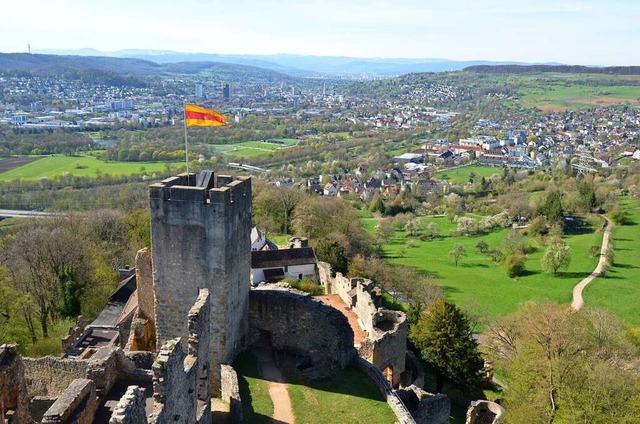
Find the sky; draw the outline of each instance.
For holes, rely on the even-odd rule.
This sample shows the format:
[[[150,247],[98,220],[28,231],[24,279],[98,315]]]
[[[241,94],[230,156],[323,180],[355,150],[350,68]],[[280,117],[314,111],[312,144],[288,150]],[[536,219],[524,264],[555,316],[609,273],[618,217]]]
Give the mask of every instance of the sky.
[[[26,52],[28,42],[34,50],[91,48],[103,51],[115,51],[125,49],[144,49],[227,54],[277,54],[281,53],[328,56],[399,58],[444,58],[454,60],[483,60],[537,62],[555,62],[584,65],[640,65],[640,1],[633,0],[288,0],[33,0],[3,0],[0,15],[0,52]]]

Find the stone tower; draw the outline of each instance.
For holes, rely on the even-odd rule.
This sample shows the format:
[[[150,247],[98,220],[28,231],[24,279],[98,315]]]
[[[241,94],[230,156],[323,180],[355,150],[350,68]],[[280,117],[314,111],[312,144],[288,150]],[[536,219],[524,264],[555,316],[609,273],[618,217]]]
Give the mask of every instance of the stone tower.
[[[196,300],[200,288],[209,288],[211,305],[210,324],[211,336],[210,345],[211,359],[209,372],[211,377],[212,393],[218,395],[220,387],[220,364],[230,363],[243,347],[248,330],[248,306],[250,279],[251,184],[249,176],[235,179],[226,175],[214,175],[209,171],[205,171],[196,178],[195,174],[181,174],[150,186],[151,233],[157,350],[164,342],[180,336],[185,344],[189,334],[185,317]]]

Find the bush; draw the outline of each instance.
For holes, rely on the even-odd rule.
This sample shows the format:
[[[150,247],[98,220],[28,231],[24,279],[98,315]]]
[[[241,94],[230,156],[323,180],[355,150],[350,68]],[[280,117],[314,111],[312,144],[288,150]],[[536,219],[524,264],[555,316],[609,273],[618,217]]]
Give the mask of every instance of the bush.
[[[299,280],[295,278],[290,277],[283,280],[285,282],[289,284],[292,288],[308,293],[312,295],[320,295],[324,294],[324,289],[320,285],[315,282],[308,280]]]
[[[526,257],[521,254],[513,254],[506,257],[503,264],[503,267],[506,271],[509,278],[513,278],[522,275],[525,270],[525,265]]]
[[[478,251],[479,252],[485,254],[483,253],[487,253],[489,246],[485,241],[480,241],[475,246]]]

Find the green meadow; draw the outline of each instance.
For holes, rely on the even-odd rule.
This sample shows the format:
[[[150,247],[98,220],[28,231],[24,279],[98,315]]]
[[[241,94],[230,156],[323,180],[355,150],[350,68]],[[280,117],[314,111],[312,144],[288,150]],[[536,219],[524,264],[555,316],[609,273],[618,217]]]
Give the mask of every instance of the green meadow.
[[[101,174],[124,175],[138,173],[143,170],[148,173],[152,173],[166,169],[167,164],[160,162],[106,162],[91,156],[72,156],[52,155],[50,156],[44,156],[37,160],[5,172],[0,173],[0,180],[8,181],[21,178],[28,179],[36,179],[46,177],[50,178],[56,175],[61,175],[65,173],[77,176],[85,176],[94,177]],[[172,162],[171,166],[181,165]]]
[[[640,265],[638,253],[638,249],[640,238],[640,200],[625,200],[624,205],[627,212],[628,222],[624,225],[616,226],[613,231],[613,243],[615,250],[615,261],[607,275],[603,278],[597,278],[586,287],[583,293],[585,305],[605,307],[613,311],[628,324],[640,328]]]
[[[503,239],[511,229],[502,229],[475,236],[448,236],[457,226],[444,217],[422,218],[424,227],[431,221],[438,226],[442,237],[431,241],[421,241],[416,238],[408,238],[404,231],[397,231],[383,247],[384,256],[391,265],[409,265],[417,268],[425,274],[434,277],[434,283],[444,288],[447,298],[460,306],[489,317],[506,315],[514,311],[520,303],[535,299],[547,299],[568,305],[572,299],[572,287],[584,277],[591,273],[597,264],[597,258],[590,258],[588,254],[590,246],[601,244],[602,232],[599,226],[589,226],[564,237],[565,242],[572,248],[572,260],[569,268],[554,276],[543,271],[540,261],[545,248],[538,240],[527,238],[527,243],[534,251],[527,255],[525,275],[512,279],[508,277],[501,265],[495,263],[485,254],[480,253],[475,246],[482,241],[488,244],[490,249],[500,249]],[[465,247],[467,256],[460,259],[459,266],[455,266],[449,254],[457,242]],[[363,219],[365,227],[372,232],[375,227],[375,219]]]
[[[272,141],[279,141],[279,143],[268,140],[266,142],[260,141],[247,141],[231,144],[210,144],[209,147],[216,151],[220,152],[226,155],[242,157],[254,157],[267,155],[277,150],[288,148],[296,144],[298,140],[292,139],[275,139]]]
[[[478,176],[483,176],[488,178],[495,174],[502,175],[503,168],[474,165],[465,166],[437,171],[433,176],[441,180],[449,181],[454,184],[463,184],[469,181],[469,176],[473,173]]]

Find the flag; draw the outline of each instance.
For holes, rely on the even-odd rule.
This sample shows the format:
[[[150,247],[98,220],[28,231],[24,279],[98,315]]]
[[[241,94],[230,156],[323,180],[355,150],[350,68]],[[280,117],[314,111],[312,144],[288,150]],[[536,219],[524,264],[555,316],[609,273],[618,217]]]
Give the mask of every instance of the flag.
[[[195,105],[185,104],[185,123],[187,127],[194,126],[221,126],[225,125],[225,121],[229,119],[229,117],[211,109],[206,109]]]

